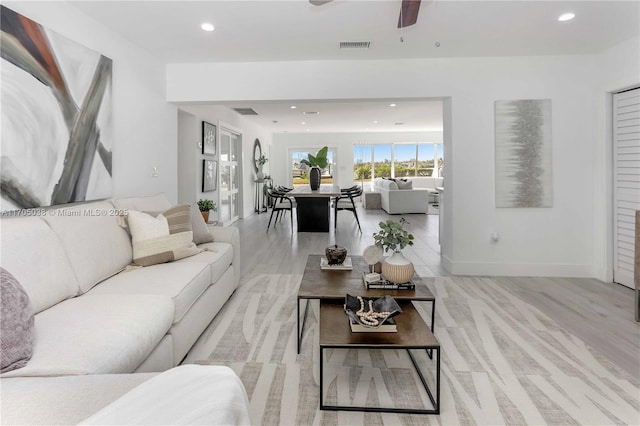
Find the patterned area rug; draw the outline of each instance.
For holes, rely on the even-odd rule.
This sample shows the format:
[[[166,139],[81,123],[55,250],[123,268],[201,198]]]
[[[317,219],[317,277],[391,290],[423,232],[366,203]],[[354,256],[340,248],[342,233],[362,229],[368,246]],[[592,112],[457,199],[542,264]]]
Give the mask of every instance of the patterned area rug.
[[[442,349],[441,380],[441,415],[425,415],[319,411],[319,354],[317,328],[318,303],[312,302],[308,313],[301,353],[296,354],[296,294],[301,275],[261,274],[244,281],[196,345],[185,362],[229,365],[241,377],[249,396],[253,424],[284,425],[498,425],[579,425],[640,424],[640,385],[623,372],[531,305],[527,304],[488,278],[455,277],[430,279],[427,284],[436,296],[436,334]],[[385,350],[325,350],[325,402],[339,404],[431,407],[405,351]],[[425,321],[430,322],[430,303],[415,303]],[[433,368],[433,361],[424,356],[417,356],[419,362],[427,372]],[[429,383],[433,383],[433,375],[425,374]]]

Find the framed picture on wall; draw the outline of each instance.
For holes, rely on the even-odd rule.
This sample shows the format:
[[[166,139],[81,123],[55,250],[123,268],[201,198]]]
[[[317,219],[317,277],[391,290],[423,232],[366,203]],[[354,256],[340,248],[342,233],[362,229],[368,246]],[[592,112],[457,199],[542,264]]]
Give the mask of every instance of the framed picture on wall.
[[[202,125],[202,154],[211,155],[216,155],[216,126],[203,120]]]
[[[203,175],[202,192],[216,191],[217,184],[217,162],[215,161],[205,159],[203,162]]]

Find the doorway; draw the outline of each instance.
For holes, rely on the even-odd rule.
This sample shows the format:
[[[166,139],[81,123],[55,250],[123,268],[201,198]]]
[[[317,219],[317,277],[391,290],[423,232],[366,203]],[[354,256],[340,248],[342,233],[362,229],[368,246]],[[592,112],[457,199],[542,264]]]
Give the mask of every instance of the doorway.
[[[239,162],[241,157],[242,135],[221,126],[220,131],[219,182],[220,182],[219,199],[219,220],[226,225],[234,222],[239,219],[241,207],[241,189],[240,180],[241,172]]]

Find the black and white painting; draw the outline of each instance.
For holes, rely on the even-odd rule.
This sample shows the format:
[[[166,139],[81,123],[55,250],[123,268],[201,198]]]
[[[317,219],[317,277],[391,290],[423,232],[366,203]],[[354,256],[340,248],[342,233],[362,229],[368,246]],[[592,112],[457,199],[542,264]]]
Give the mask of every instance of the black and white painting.
[[[203,179],[202,192],[216,191],[217,186],[217,162],[210,160],[203,160]]]
[[[202,127],[202,153],[209,155],[216,155],[216,126],[203,120]]]
[[[112,193],[112,60],[54,32],[6,7],[1,6],[1,92],[2,108],[0,209],[7,210],[62,204],[109,197]]]
[[[496,207],[526,208],[535,207],[552,207],[553,196],[552,191],[551,112],[551,100],[509,100],[495,102],[495,163]]]

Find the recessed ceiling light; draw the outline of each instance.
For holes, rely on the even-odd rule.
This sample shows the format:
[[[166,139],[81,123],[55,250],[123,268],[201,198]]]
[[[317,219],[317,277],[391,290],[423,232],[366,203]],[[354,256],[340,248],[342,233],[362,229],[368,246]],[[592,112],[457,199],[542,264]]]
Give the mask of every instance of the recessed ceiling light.
[[[379,122],[376,120],[374,120],[373,123],[376,124]]]
[[[571,20],[572,19],[575,17],[575,14],[570,12],[562,14],[558,18],[558,20],[562,22]]]
[[[290,106],[290,109],[294,109],[298,108],[294,105]]]
[[[304,122],[301,122],[302,125],[306,124],[306,122],[302,121]]]
[[[397,105],[394,103],[389,104],[390,107],[394,107]]]
[[[212,31],[215,29],[213,24],[206,22],[201,24],[201,28],[205,31],[211,32]]]

